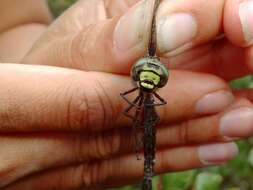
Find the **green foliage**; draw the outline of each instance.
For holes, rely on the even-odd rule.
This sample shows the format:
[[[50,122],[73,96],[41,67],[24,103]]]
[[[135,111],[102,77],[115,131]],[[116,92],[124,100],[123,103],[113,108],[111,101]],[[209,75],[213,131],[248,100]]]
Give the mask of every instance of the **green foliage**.
[[[154,177],[153,186],[153,190],[220,190],[252,190],[253,188],[253,139],[250,139],[238,142],[240,153],[236,158],[229,163],[223,166],[217,167],[211,167],[203,169],[187,171],[183,172],[172,173],[156,177]],[[49,5],[55,17],[59,15],[66,9],[73,4],[77,0],[48,0]],[[231,87],[236,88],[253,88],[253,76],[248,76],[239,80],[231,81]],[[138,185],[133,186],[129,186],[118,189],[119,190],[136,190],[140,189]]]
[[[170,190],[185,190],[189,189],[194,181],[194,177],[195,177],[197,171],[196,170],[192,170],[190,171],[180,172],[172,173],[161,176],[162,181],[162,185],[163,189]]]
[[[245,88],[253,88],[253,76],[251,75],[244,77],[238,80],[235,80],[230,83],[232,88],[238,89]]]
[[[194,188],[196,190],[220,190],[220,188],[223,178],[220,174],[208,173],[209,172],[205,172],[198,174],[198,176],[196,178]]]
[[[55,17],[59,16],[63,11],[70,7],[73,3],[77,1],[78,0],[48,0],[48,3],[50,8],[52,12]]]

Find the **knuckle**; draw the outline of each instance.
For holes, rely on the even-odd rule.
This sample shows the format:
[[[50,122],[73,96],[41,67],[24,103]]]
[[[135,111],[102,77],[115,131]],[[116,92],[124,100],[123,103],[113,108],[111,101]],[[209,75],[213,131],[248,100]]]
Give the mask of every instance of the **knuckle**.
[[[95,109],[100,113],[99,117],[97,119],[97,126],[101,128],[98,129],[105,129],[109,127],[112,128],[115,120],[116,117],[117,119],[118,114],[114,104],[112,98],[108,93],[103,84],[101,84],[99,80],[96,80],[95,83],[96,98],[94,100],[96,107]]]
[[[90,158],[88,153],[91,148],[89,142],[91,137],[89,136],[91,135],[86,135],[78,134],[73,137],[73,143],[74,151],[73,149],[74,155],[74,159],[78,162],[82,162],[86,160],[90,160],[92,158]]]
[[[178,129],[177,136],[177,141],[180,143],[178,144],[183,144],[181,145],[188,143],[189,143],[189,133],[190,121],[186,121],[182,123],[181,123],[180,127],[176,128]]]
[[[173,167],[173,166],[169,160],[168,162],[168,158],[166,154],[162,151],[160,152],[158,152],[156,156],[156,161],[157,159],[155,166],[155,171],[158,173],[162,173],[170,171]]]
[[[20,166],[17,161],[13,161],[7,162],[3,160],[2,159],[0,166],[0,187],[3,187],[7,185],[19,177],[20,177],[20,174],[17,173],[17,171]]]
[[[85,142],[83,143],[87,143],[89,148],[89,149],[88,153],[83,151],[82,144],[79,149],[80,151],[78,152],[82,152],[81,155],[85,155],[85,153],[87,158],[88,156],[88,159],[105,159],[110,157],[113,155],[114,155],[120,151],[120,136],[115,133],[114,135],[113,132],[104,132],[104,133],[92,135],[93,136],[88,137],[88,140]]]
[[[88,52],[90,48],[88,47],[90,46],[89,41],[89,37],[93,35],[91,35],[93,31],[95,26],[94,25],[90,25],[84,28],[86,29],[77,33],[70,41],[70,48],[69,55],[70,63],[76,68],[85,70],[89,70],[89,65],[87,62],[87,58],[86,58],[89,54],[89,52]]]
[[[80,161],[98,159],[105,159],[110,157],[120,152],[121,150],[121,135],[115,131],[111,130],[113,131],[96,134],[92,134],[86,135],[85,136],[81,135],[75,136],[74,142],[76,159],[74,160]]]
[[[120,146],[120,136],[115,132],[111,131],[109,132],[105,132],[100,135],[96,140],[96,146],[95,151],[96,149],[96,154],[98,157],[99,158],[107,158],[119,152]]]
[[[84,164],[79,167],[81,168],[79,168],[81,173],[79,174],[81,174],[80,177],[81,179],[80,180],[83,187],[90,187],[94,182],[92,181],[94,181],[93,177],[93,173],[91,169],[91,166],[86,165],[88,164]]]
[[[87,164],[85,164],[81,165],[78,169],[79,170],[78,173],[80,174],[82,187],[88,187],[97,186],[97,184],[101,184],[102,183],[106,180],[107,176],[107,164],[105,164],[102,162],[91,165]]]
[[[89,130],[94,131],[101,129],[103,129],[108,126],[112,126],[113,119],[114,119],[117,113],[116,113],[111,99],[103,88],[101,84],[92,78],[86,78],[89,82],[82,83],[78,85],[75,84],[75,88],[70,87],[69,99],[66,107],[67,117],[67,121],[70,128],[76,128],[76,126],[79,128],[85,128]]]
[[[72,186],[76,186],[84,188],[89,187],[92,185],[92,178],[91,169],[91,165],[87,164],[81,164],[76,166],[71,169],[70,174],[71,177],[74,185]]]
[[[86,90],[84,90],[80,87],[81,85],[82,84],[76,85],[74,86],[76,87],[72,87],[72,82],[67,90],[68,92],[66,93],[67,99],[65,109],[67,124],[68,128],[73,129],[75,129],[86,128],[89,122],[89,107],[88,103]]]

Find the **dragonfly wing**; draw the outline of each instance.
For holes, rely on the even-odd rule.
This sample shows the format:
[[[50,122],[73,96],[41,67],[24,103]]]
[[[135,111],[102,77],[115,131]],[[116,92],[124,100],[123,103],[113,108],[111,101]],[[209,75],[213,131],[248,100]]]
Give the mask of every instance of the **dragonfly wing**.
[[[133,124],[133,128],[132,128],[134,140],[134,149],[137,155],[137,159],[139,160],[140,158],[138,153],[140,152],[143,147],[143,102],[144,98],[142,95],[138,103],[138,110],[137,108],[134,115]]]

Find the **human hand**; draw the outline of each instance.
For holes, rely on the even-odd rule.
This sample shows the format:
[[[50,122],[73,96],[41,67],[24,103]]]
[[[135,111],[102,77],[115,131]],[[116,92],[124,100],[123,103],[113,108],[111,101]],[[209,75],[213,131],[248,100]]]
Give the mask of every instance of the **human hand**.
[[[130,77],[119,75],[93,71],[89,72],[45,66],[1,64],[1,86],[6,86],[0,90],[1,118],[1,139],[0,143],[1,175],[0,186],[5,190],[13,190],[22,188],[27,190],[72,189],[82,188],[93,189],[100,189],[128,184],[141,179],[143,172],[143,163],[136,160],[136,156],[133,150],[134,140],[131,131],[131,122],[122,115],[122,110],[127,106],[118,94],[132,87]],[[178,171],[193,168],[219,164],[223,163],[233,158],[238,152],[235,144],[228,141],[252,135],[252,106],[247,100],[237,100],[232,106],[228,107],[233,101],[233,97],[230,93],[229,89],[223,81],[214,76],[184,71],[171,71],[171,79],[169,83],[160,93],[169,103],[158,111],[161,118],[161,122],[157,129],[157,141],[156,174],[172,171]],[[241,127],[238,131],[238,122]]]
[[[67,30],[61,28],[63,33],[57,33],[58,27],[68,24],[57,25],[58,20],[38,43],[25,60],[30,63],[55,65],[86,70],[80,71],[40,66],[26,66],[27,70],[31,67],[30,71],[17,72],[19,68],[10,68],[2,73],[13,73],[23,76],[16,81],[30,81],[22,87],[21,99],[36,100],[41,104],[32,106],[33,101],[11,102],[10,105],[21,105],[18,115],[22,114],[22,124],[7,126],[5,130],[18,132],[39,131],[49,135],[43,136],[37,141],[33,134],[23,139],[27,140],[26,151],[20,151],[16,158],[24,158],[25,164],[14,159],[9,166],[15,165],[19,170],[12,170],[7,166],[9,181],[11,176],[14,181],[20,177],[24,177],[21,181],[11,184],[7,189],[71,189],[84,187],[96,189],[126,184],[141,178],[143,163],[137,161],[132,150],[133,139],[129,128],[131,124],[120,114],[126,105],[119,97],[119,93],[131,88],[131,83],[129,78],[118,74],[129,73],[132,58],[142,51],[141,47],[135,47],[136,51],[126,52],[117,57],[110,47],[109,33],[105,29],[111,28],[105,24],[109,20],[104,21],[97,33],[100,38],[95,47],[92,43],[92,37],[96,32],[92,30],[86,36],[87,42],[79,46],[81,36],[75,40],[76,44],[69,41],[71,32],[67,34]],[[159,93],[168,101],[168,105],[158,110],[162,118],[161,124],[158,128],[157,138],[158,142],[156,172],[160,173],[170,171],[174,171],[222,163],[232,158],[238,151],[233,143],[224,143],[234,139],[246,137],[252,133],[252,105],[246,100],[237,100],[232,106],[228,107],[234,100],[226,83],[222,80],[212,75],[183,71],[171,71],[171,76],[168,85]],[[25,146],[19,141],[14,148],[6,149],[5,154],[9,159],[14,157],[13,150],[19,150],[19,146]],[[96,56],[90,56],[91,50],[96,51]],[[76,133],[66,134],[67,130],[76,131]],[[236,121],[241,124],[240,130],[238,130]],[[77,31],[75,36],[86,33]],[[38,152],[40,145],[47,145]],[[10,106],[8,110],[14,110],[15,107]],[[22,175],[16,171],[25,171]],[[31,148],[31,141],[36,141]],[[31,106],[37,109],[28,110]],[[119,64],[116,59],[123,60]],[[74,8],[72,14],[77,14]],[[84,61],[88,67],[83,67]],[[32,157],[36,151],[36,158]],[[14,80],[13,85],[18,84]],[[107,47],[108,53],[104,52]],[[13,84],[8,80],[8,84]],[[206,145],[210,143],[216,145]],[[35,84],[44,84],[39,86]]]
[[[248,0],[242,1],[233,0],[227,1],[222,0],[206,1],[201,0],[177,1],[163,0],[158,11],[157,22],[158,53],[162,60],[170,69],[187,70],[215,74],[224,80],[228,81],[253,73],[253,60],[252,1]],[[152,0],[145,2],[145,0],[124,0],[120,1],[110,0],[97,0],[92,2],[80,1],[56,21],[26,57],[25,62],[33,64],[47,64],[86,70],[99,70],[122,74],[128,74],[133,62],[144,55],[148,44],[149,32],[152,15]],[[253,100],[252,90],[246,90],[235,91],[236,94]],[[98,57],[96,52],[100,52]],[[92,64],[95,60],[96,64]]]
[[[49,29],[25,59],[25,61],[34,64],[44,64],[55,65],[87,70],[101,70],[109,72],[128,74],[131,67],[134,61],[145,54],[149,36],[149,31],[152,15],[152,0],[148,1],[142,0],[123,0],[119,1],[111,0],[97,0],[92,2],[80,1],[57,20]],[[158,55],[163,58],[164,62],[171,62],[167,65],[174,69],[187,69],[215,74],[226,80],[231,80],[253,72],[252,66],[253,58],[252,47],[253,41],[252,20],[252,1],[248,0],[242,1],[232,0],[228,1],[222,0],[212,0],[208,1],[202,0],[177,1],[163,0],[157,13],[158,41]],[[56,60],[64,56],[65,59]],[[132,5],[135,8],[128,10]],[[97,52],[101,53],[97,57]],[[93,64],[94,60],[97,64]]]
[[[21,0],[23,1],[15,0],[1,0],[0,5],[0,16],[1,20],[0,25],[0,62],[20,63],[24,56],[31,48],[34,43],[39,37],[46,29],[51,20],[50,12],[49,11],[46,0]]]

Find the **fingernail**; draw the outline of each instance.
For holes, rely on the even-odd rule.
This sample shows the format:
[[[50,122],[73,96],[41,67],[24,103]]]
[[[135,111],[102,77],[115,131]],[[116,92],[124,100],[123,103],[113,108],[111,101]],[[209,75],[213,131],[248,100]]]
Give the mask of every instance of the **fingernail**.
[[[167,16],[160,18],[157,24],[157,34],[158,44],[159,48],[162,53],[165,53],[176,50],[176,49],[186,47],[184,46],[189,46],[192,42],[193,38],[196,36],[197,32],[197,22],[195,18],[191,15],[186,13],[178,13]]]
[[[145,19],[144,17],[147,4],[145,1],[142,1],[128,11],[125,15],[121,17],[117,24],[115,28],[114,35],[114,45],[118,50],[123,51],[127,50],[133,47],[142,41],[144,32]]]
[[[241,3],[240,2],[239,9],[239,15],[241,22],[244,35],[245,40],[249,43],[253,43],[253,0],[246,0]]]
[[[233,110],[229,112],[222,117],[220,121],[220,132],[223,136],[231,138],[239,138],[251,136],[253,133],[253,108],[242,108],[234,110]]]
[[[234,97],[231,92],[225,91],[218,91],[206,95],[199,100],[196,104],[196,113],[199,114],[209,114],[216,113],[223,110],[225,108],[229,105],[234,101]]]
[[[229,143],[217,144],[203,145],[199,147],[198,152],[199,158],[201,162],[205,165],[212,165],[221,164],[230,160],[236,156],[239,152],[238,148],[236,144],[232,142]]]

